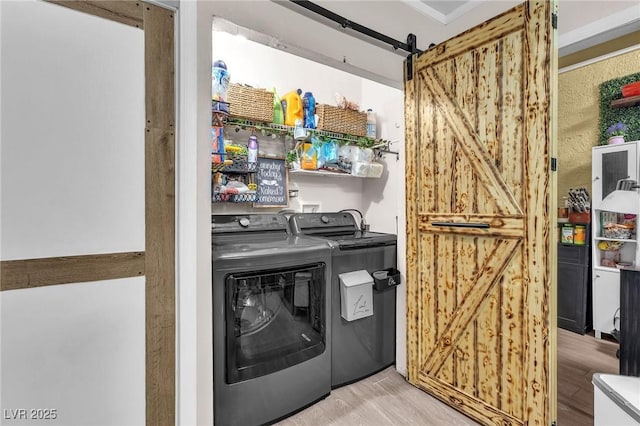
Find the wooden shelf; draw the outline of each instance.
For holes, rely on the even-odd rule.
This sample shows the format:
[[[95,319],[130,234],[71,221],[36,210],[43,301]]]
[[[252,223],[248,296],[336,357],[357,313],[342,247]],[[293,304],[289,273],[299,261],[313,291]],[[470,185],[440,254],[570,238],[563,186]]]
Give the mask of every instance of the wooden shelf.
[[[637,105],[640,105],[640,95],[636,96],[635,96],[613,100],[611,103],[611,108],[618,108],[629,107]]]

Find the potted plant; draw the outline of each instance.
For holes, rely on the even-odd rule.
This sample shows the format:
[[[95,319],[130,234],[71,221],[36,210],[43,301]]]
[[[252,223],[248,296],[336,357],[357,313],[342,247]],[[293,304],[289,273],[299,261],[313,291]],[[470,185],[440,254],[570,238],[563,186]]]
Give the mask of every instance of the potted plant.
[[[291,170],[299,170],[300,168],[300,163],[298,155],[296,149],[289,151],[286,156],[286,162]]]
[[[620,144],[625,142],[624,138],[627,127],[624,123],[619,122],[610,126],[606,131],[608,138],[608,144]]]

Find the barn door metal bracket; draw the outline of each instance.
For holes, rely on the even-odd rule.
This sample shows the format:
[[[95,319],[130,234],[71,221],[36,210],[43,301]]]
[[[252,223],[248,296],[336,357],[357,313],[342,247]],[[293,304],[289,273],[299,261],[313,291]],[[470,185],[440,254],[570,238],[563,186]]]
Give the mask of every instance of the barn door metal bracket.
[[[552,16],[552,25],[553,29],[557,29],[558,27],[558,17],[557,13],[553,13]]]
[[[556,170],[557,172],[557,158],[553,157],[551,159],[551,171],[555,172]]]
[[[413,62],[414,54],[419,52],[416,47],[417,39],[416,34],[410,33],[407,37],[407,44],[410,53],[407,57],[406,64],[406,76],[405,81],[410,81],[413,77]]]

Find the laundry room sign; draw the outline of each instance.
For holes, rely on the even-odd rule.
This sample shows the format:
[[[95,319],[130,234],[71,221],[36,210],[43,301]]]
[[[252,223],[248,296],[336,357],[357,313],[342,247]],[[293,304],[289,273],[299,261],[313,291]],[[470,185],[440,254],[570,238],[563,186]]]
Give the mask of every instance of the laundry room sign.
[[[256,174],[257,192],[257,200],[254,204],[254,207],[277,207],[288,206],[287,169],[285,160],[265,158],[258,158],[258,169]]]

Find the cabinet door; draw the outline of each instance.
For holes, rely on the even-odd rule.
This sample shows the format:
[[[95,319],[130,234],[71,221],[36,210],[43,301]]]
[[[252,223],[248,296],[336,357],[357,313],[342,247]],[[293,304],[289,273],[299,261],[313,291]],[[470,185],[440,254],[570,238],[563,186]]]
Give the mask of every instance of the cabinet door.
[[[595,270],[593,280],[593,327],[596,332],[596,337],[599,337],[599,332],[610,333],[614,327],[614,316],[618,315],[616,311],[618,310],[620,302],[620,297],[619,272],[615,271],[611,271]]]
[[[585,280],[586,269],[584,265],[575,264],[563,262],[559,262],[558,265],[558,326],[565,329],[576,332],[584,333],[585,323],[585,315],[586,301],[584,284]]]
[[[631,179],[638,180],[637,171],[637,143],[626,143],[626,144],[597,147],[592,150],[592,208],[599,209],[602,199],[604,198],[616,188],[617,181],[621,179]]]

